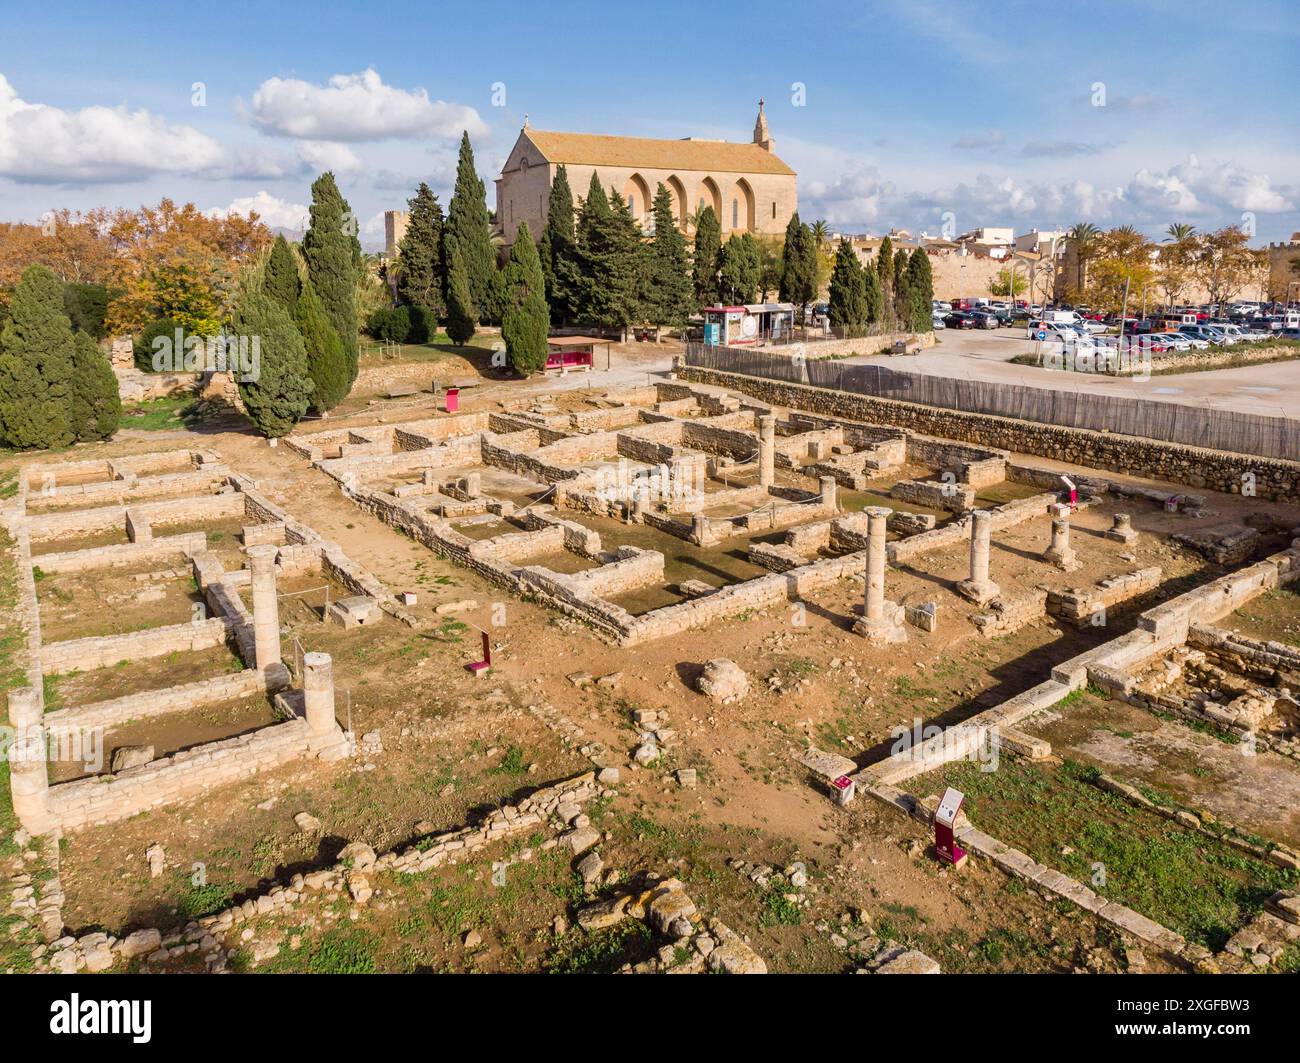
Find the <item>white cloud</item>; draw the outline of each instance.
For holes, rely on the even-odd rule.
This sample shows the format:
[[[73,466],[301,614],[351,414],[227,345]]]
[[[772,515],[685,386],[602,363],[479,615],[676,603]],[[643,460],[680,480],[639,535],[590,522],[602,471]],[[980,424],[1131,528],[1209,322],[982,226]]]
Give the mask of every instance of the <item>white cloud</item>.
[[[22,100],[4,75],[0,73],[0,173],[19,181],[42,183],[80,183],[135,180],[160,172],[194,173],[231,165],[225,150],[216,140],[190,127],[168,123],[144,110],[130,111],[123,107],[90,106],[74,112]]]
[[[277,178],[301,173],[301,163],[280,153],[240,145],[228,146],[189,126],[169,123],[145,110],[93,105],[75,111],[22,100],[5,76],[0,73],[0,175],[25,183],[76,185],[138,181],[159,174],[179,174],[209,178]]]
[[[384,84],[380,75],[371,68],[361,73],[334,75],[324,87],[295,79],[269,78],[259,86],[252,97],[251,118],[266,133],[304,139],[353,142],[400,137],[456,137],[465,129],[475,136],[485,133],[487,128],[474,108],[442,101],[431,101],[424,89],[405,90]]]
[[[847,224],[876,221],[881,215],[882,203],[895,195],[894,185],[883,182],[876,167],[870,166],[856,172],[845,174],[829,184],[816,181],[807,184],[802,194],[819,210],[813,216],[823,218],[831,224]]]
[[[347,145],[329,141],[304,140],[297,143],[296,148],[299,156],[308,167],[314,171],[330,170],[337,174],[355,173],[363,167],[361,161]]]
[[[232,214],[248,215],[256,212],[263,223],[270,227],[297,231],[308,223],[309,209],[306,205],[288,202],[262,189],[254,195],[235,199],[227,208],[211,208],[206,213],[215,217],[225,217]]]

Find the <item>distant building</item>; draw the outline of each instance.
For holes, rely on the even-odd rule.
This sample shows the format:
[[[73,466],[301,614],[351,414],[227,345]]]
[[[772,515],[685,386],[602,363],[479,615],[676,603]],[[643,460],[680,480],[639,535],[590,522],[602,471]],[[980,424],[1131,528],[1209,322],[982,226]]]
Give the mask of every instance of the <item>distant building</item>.
[[[1015,247],[1014,229],[1009,227],[983,227],[972,230],[957,237],[955,242],[964,253],[979,253],[998,259],[1007,257]]]
[[[1046,231],[1032,230],[1027,233],[1016,237],[1014,242],[1015,250],[1021,252],[1032,252],[1042,254],[1050,254],[1054,243],[1059,247],[1066,237],[1067,233],[1063,230]]]
[[[781,235],[797,207],[797,173],[776,155],[761,99],[751,143],[689,138],[674,140],[546,131],[525,124],[496,181],[496,222],[507,244],[512,244],[520,224],[526,222],[536,240],[545,226],[549,193],[558,166],[563,164],[577,204],[586,194],[594,171],[602,185],[625,198],[637,222],[648,232],[653,224],[652,201],[660,182],[672,195],[674,215],[680,228],[688,229],[690,216],[703,206],[711,206],[719,219],[724,238],[732,232]]]

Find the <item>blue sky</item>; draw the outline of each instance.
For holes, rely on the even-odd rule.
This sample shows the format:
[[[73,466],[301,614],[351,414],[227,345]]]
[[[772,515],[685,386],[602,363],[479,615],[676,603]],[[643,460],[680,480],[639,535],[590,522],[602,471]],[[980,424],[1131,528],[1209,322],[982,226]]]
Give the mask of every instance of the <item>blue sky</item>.
[[[1259,244],[1300,230],[1300,78],[1295,77],[1300,18],[1287,2],[1097,2],[1072,4],[895,2],[610,5],[606,3],[247,3],[199,4],[3,3],[0,15],[0,218],[34,220],[51,207],[132,206],[167,196],[208,209],[261,210],[269,222],[296,228],[314,172],[334,168],[372,247],[382,238],[382,210],[401,207],[420,178],[448,197],[460,129],[469,127],[488,190],[527,113],[538,128],[659,136],[750,137],[758,97],[765,97],[778,153],[799,172],[800,213],[849,231],[940,230],[947,212],[959,231],[982,225],[1048,228],[1088,219],[1104,226],[1131,222],[1156,237],[1170,221],[1253,226]]]

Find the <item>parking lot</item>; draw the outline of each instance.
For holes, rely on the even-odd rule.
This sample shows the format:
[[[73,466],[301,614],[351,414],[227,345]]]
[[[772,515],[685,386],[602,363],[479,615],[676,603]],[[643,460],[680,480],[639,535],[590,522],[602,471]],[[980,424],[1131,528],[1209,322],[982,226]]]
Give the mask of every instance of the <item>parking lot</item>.
[[[985,331],[944,330],[936,333],[936,346],[917,355],[904,358],[885,356],[856,356],[849,362],[888,365],[894,368],[945,376],[1018,384],[1031,387],[1052,388],[1121,395],[1277,416],[1300,417],[1300,361],[1278,362],[1235,368],[1153,376],[1146,380],[1054,370],[1015,364],[1010,359],[1034,351],[1035,343],[1025,338],[1023,326]]]

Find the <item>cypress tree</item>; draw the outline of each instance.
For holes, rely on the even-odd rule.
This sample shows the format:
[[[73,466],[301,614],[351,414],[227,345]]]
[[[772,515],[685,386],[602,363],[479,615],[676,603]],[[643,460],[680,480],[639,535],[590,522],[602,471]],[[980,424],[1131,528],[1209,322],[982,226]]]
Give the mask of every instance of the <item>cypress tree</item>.
[[[398,267],[398,296],[409,306],[422,308],[437,318],[446,313],[443,295],[442,254],[444,217],[441,205],[426,183],[421,182],[414,197],[408,201],[410,216],[408,227],[400,245]]]
[[[761,265],[758,245],[750,233],[732,235],[723,246],[719,258],[719,285],[722,298],[731,303],[751,303],[756,299],[759,285]]]
[[[263,284],[264,292],[283,306],[291,317],[295,314],[301,289],[301,283],[297,266],[292,250],[283,235],[277,235],[266,263]]]
[[[475,334],[478,315],[470,292],[467,274],[458,246],[452,244],[449,249],[447,280],[447,313],[446,330],[453,343],[464,346]]]
[[[527,223],[519,225],[507,264],[501,272],[501,284],[503,304],[502,335],[512,368],[522,377],[544,369],[547,354],[547,340],[549,329],[549,312],[545,297],[545,281],[540,260]]]
[[[324,304],[309,280],[303,286],[298,303],[295,322],[303,339],[307,361],[307,373],[313,384],[311,404],[318,412],[325,412],[337,406],[349,392],[348,365],[341,341],[326,311]]]
[[[572,318],[575,308],[576,291],[579,285],[574,203],[565,165],[559,164],[550,190],[546,223],[539,249],[539,255],[546,285],[546,296],[552,320],[566,321]]]
[[[654,323],[662,325],[683,325],[692,311],[694,295],[685,238],[677,225],[673,210],[672,195],[663,183],[659,183],[653,203],[654,233],[647,250],[646,265],[647,310]]]
[[[694,241],[692,280],[695,288],[697,305],[703,307],[716,305],[719,299],[718,267],[721,248],[721,233],[719,221],[711,206],[707,206],[699,213]]]
[[[476,172],[473,152],[467,132],[463,132],[460,146],[456,179],[445,225],[445,237],[448,247],[454,246],[459,252],[465,272],[472,303],[485,318],[489,315],[492,298],[491,286],[495,268],[496,254],[491,242],[491,230],[486,204],[485,185]],[[450,287],[447,300],[450,305]]]
[[[64,309],[63,286],[50,269],[35,264],[25,270],[15,290],[10,307],[11,318],[0,338],[0,437],[6,445],[17,449],[65,447],[75,441],[77,428],[69,419],[74,363],[74,333]]]
[[[908,316],[908,305],[907,274],[909,259],[907,251],[901,247],[894,253],[893,266],[893,311],[896,321],[905,324]]]
[[[308,276],[341,342],[347,363],[349,389],[357,374],[358,328],[355,292],[358,273],[353,248],[356,239],[351,233],[345,217],[351,211],[338,189],[332,172],[325,172],[313,183],[310,225],[301,243],[308,268]]]
[[[252,380],[239,379],[238,389],[250,418],[259,431],[268,438],[277,438],[288,434],[307,411],[312,397],[313,384],[308,372],[308,358],[302,335],[283,307],[265,294],[250,296],[237,313],[237,331],[241,337],[258,338],[260,361]]]
[[[816,297],[816,262],[817,250],[814,237],[809,227],[800,222],[799,216],[796,212],[791,218],[786,230],[783,257],[783,272],[780,287],[780,299],[800,306],[800,319],[802,322],[807,304]]]
[[[877,272],[872,264],[863,266],[862,275],[863,279],[866,310],[866,322],[870,324],[881,320],[884,312],[883,297]]]
[[[600,186],[598,175],[593,172],[591,187],[583,208],[579,229],[579,251],[582,265],[581,318],[594,324],[625,330],[643,314],[641,302],[644,289],[644,251],[640,232],[623,197],[612,189],[608,198]]]
[[[833,326],[850,330],[859,330],[867,324],[869,312],[866,282],[864,271],[848,239],[841,239],[837,249],[830,281],[828,312],[830,322]]]
[[[932,272],[927,253],[923,247],[918,246],[909,258],[907,273],[908,324],[910,331],[919,332],[931,331],[933,327],[933,283]]]
[[[891,239],[887,234],[883,239],[877,251],[875,262],[875,267],[880,289],[888,306],[889,296],[892,291],[893,273],[893,248]]]
[[[107,359],[92,338],[86,332],[77,332],[74,337],[73,352],[73,371],[69,411],[69,423],[78,442],[105,440],[111,438],[119,426],[122,409],[117,379]]]

